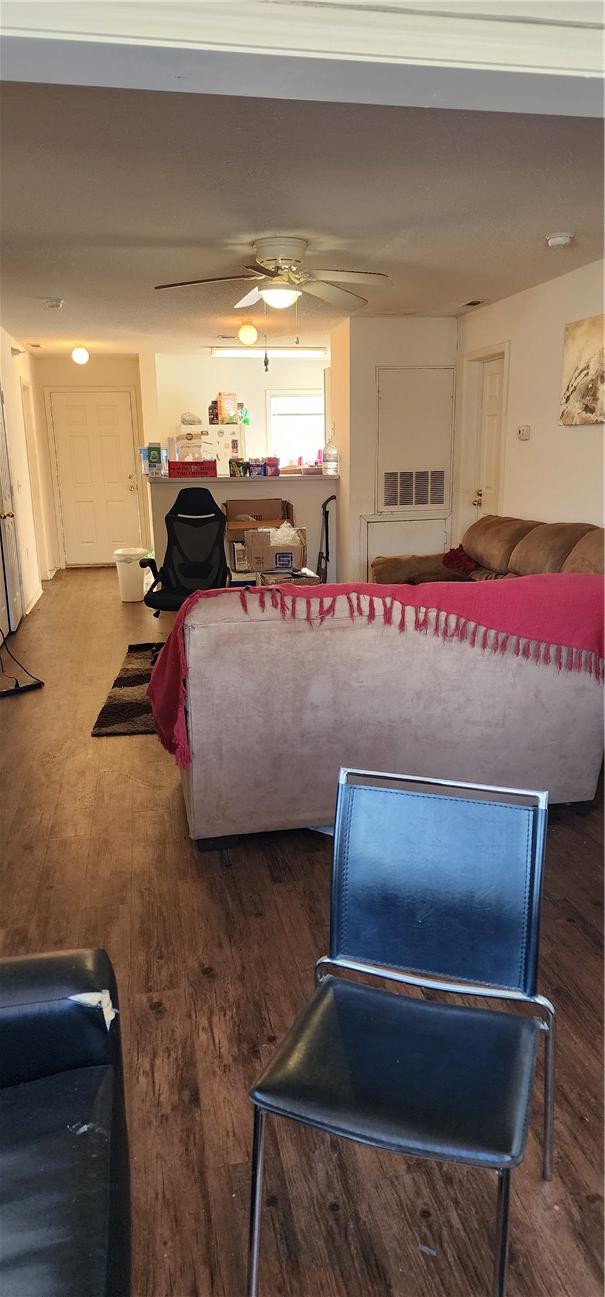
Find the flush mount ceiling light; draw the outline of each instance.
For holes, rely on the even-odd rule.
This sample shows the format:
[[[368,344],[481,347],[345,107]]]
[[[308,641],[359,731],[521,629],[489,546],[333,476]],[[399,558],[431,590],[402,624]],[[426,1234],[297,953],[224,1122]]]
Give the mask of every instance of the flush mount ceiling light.
[[[327,347],[307,347],[301,346],[285,347],[269,347],[266,354],[272,359],[327,359]],[[241,347],[211,347],[211,354],[212,358],[228,358],[232,359],[239,358],[263,359],[266,351],[262,348],[247,347],[244,351]]]
[[[90,356],[89,352],[84,346],[76,346],[71,353],[71,357],[74,362],[79,365],[84,365],[89,362]]]
[[[285,282],[277,282],[274,280],[268,288],[259,288],[259,294],[263,301],[270,307],[277,309],[282,309],[287,308],[293,305],[301,295],[301,290],[294,288]]]
[[[555,232],[546,236],[546,241],[549,248],[559,248],[568,247],[572,242],[575,236],[570,232]]]
[[[245,323],[238,329],[238,337],[241,343],[247,346],[253,345],[257,340],[258,336],[258,332],[254,325],[250,323]]]

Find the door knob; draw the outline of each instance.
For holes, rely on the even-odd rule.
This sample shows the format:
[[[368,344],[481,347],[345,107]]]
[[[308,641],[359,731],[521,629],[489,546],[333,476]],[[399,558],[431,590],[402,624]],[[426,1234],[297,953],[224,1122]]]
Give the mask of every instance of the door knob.
[[[130,484],[132,485],[129,485],[128,489],[130,492],[134,492],[136,491],[136,487],[134,484]]]
[[[482,507],[482,496],[483,494],[482,489],[478,488],[475,493],[475,497],[471,502],[473,507]]]

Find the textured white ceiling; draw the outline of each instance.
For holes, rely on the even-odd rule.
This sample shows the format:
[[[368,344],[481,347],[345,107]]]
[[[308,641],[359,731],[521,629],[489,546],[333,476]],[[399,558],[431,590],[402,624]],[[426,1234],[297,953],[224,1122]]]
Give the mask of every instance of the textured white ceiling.
[[[2,279],[3,325],[20,339],[51,346],[80,340],[109,349],[134,350],[145,344],[180,349],[201,345],[235,333],[242,317],[231,309],[247,285],[215,285],[154,294],[155,282],[240,272],[255,238],[276,233],[300,235],[310,241],[309,265],[386,271],[392,282],[372,292],[364,314],[456,315],[470,298],[498,299],[592,261],[602,254],[602,126],[597,120],[254,99],[4,83],[0,143],[3,236]],[[302,342],[320,342],[341,315],[303,296],[298,324]],[[576,231],[574,247],[558,254],[547,250],[543,235],[555,228]],[[271,338],[292,339],[294,312],[268,312]],[[47,311],[41,300],[54,295],[66,299],[62,312]],[[245,314],[262,325],[260,312]]]

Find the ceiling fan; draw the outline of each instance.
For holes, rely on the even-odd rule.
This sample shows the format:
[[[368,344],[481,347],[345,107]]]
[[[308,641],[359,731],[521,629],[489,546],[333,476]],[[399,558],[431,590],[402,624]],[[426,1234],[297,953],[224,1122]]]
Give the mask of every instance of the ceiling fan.
[[[277,310],[293,305],[301,293],[307,293],[347,312],[358,309],[367,303],[367,299],[335,285],[339,283],[377,284],[388,279],[388,275],[378,272],[343,270],[304,270],[304,259],[308,244],[304,239],[278,236],[258,240],[253,244],[254,262],[244,267],[248,273],[156,285],[157,290],[213,283],[247,280],[260,281],[260,287],[256,286],[235,304],[235,309],[252,307],[261,300]]]

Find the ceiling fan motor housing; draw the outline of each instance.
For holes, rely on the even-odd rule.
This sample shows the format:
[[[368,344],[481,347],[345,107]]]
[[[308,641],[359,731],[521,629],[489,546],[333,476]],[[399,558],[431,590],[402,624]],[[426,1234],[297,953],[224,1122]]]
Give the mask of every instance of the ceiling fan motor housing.
[[[303,239],[277,236],[258,240],[253,245],[255,256],[258,263],[270,270],[282,270],[286,272],[300,273],[307,247],[307,241]]]

